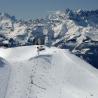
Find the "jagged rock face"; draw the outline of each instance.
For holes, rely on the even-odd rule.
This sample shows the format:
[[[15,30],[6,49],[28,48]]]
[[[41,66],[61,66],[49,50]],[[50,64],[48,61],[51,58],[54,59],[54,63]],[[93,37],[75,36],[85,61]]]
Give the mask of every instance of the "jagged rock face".
[[[98,63],[97,59],[98,55],[98,10],[92,11],[82,11],[84,10],[73,11],[68,9],[64,11],[60,11],[52,12],[44,19],[39,19],[26,21],[22,20],[18,20],[13,16],[7,15],[9,14],[4,14],[0,13],[0,46],[12,47],[17,46],[25,45],[29,45],[34,44],[32,45],[39,44],[44,44],[50,46],[55,46],[57,47],[70,49],[73,53],[83,58],[95,66],[98,67]]]

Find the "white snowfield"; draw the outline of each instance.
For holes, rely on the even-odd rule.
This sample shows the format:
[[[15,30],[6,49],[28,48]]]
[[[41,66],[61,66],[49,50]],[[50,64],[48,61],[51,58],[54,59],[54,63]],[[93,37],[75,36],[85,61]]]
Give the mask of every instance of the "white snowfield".
[[[52,47],[51,48],[45,47],[45,50],[40,51],[39,55],[38,55],[36,46],[27,46],[23,47],[14,48],[6,49],[0,49],[0,94],[0,98],[98,98],[98,70],[94,68],[90,65],[88,64],[84,61],[77,57],[72,54],[67,50],[60,49]],[[9,63],[9,64],[5,62],[6,59]],[[7,65],[11,64],[10,65],[10,66]],[[3,61],[3,66],[2,64]]]
[[[8,62],[4,60],[4,59],[0,57],[0,98],[5,98],[6,91],[7,91],[8,84],[10,73],[10,68]]]

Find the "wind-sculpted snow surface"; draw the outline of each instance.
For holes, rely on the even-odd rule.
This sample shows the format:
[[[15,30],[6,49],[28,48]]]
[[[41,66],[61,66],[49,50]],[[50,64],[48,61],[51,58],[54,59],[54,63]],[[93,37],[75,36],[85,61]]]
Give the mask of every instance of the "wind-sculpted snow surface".
[[[45,48],[45,50],[43,50],[38,53],[37,52],[37,46],[28,46],[24,47],[20,47],[11,49],[5,49],[1,51],[5,53],[7,53],[9,50],[10,52],[9,56],[1,56],[3,57],[9,61],[11,65],[11,72],[10,79],[7,90],[6,97],[4,98],[98,98],[98,70],[97,70],[87,63],[79,58],[70,53],[68,50],[60,49],[52,47],[50,48],[44,46]]]
[[[0,57],[0,98],[5,98],[7,90],[9,80],[10,76],[10,67],[7,61]]]

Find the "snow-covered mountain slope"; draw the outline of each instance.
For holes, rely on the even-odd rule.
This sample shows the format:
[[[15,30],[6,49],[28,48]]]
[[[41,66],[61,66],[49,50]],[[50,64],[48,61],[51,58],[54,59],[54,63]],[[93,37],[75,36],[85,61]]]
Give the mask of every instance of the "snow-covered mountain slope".
[[[97,70],[93,67],[84,61],[70,53],[68,50],[60,49],[53,47],[49,48],[44,46],[45,48],[45,50],[40,51],[38,55],[37,50],[37,46],[26,46],[24,47],[13,48],[5,49],[0,49],[0,56],[5,59],[10,63],[11,69],[11,73],[9,82],[7,90],[7,93],[5,94],[5,98],[98,98],[98,70]]]
[[[44,44],[45,44],[45,39],[49,39],[47,40],[47,43],[52,43],[59,39],[60,39],[65,36],[65,40],[63,40],[63,42],[70,41],[68,40],[76,39],[76,44],[80,45],[82,43],[88,40],[89,41],[98,41],[98,18],[97,20],[98,14],[98,10],[92,11],[82,11],[84,10],[73,11],[68,9],[64,11],[57,11],[53,12],[50,14],[44,19],[29,20],[29,21],[18,20],[13,16],[11,16],[5,13],[1,13],[0,16],[0,39],[2,42],[2,44],[8,44],[4,41],[8,41],[9,44],[7,45],[12,46],[14,45],[12,44],[19,45],[36,44],[39,38],[42,41],[39,43]],[[48,40],[51,39],[52,42],[50,42],[50,40]],[[13,40],[14,42],[11,41]],[[5,36],[5,40],[4,38]],[[36,43],[35,41],[36,39]],[[44,39],[44,43],[43,41]]]
[[[5,98],[5,95],[7,91],[8,83],[10,75],[10,71],[11,71],[10,67],[7,61],[0,57],[0,98]],[[1,55],[1,54],[0,53],[0,55]]]
[[[98,68],[98,60],[95,58],[98,58],[98,10],[85,11],[81,10],[73,11],[69,9],[67,9],[63,11],[55,11],[50,13],[47,17],[43,19],[39,19],[26,21],[22,20],[18,20],[13,16],[11,16],[5,13],[0,13],[0,46],[11,47],[26,45],[29,45],[34,44],[32,45],[40,44],[44,44],[50,46],[52,45],[57,47],[70,49],[73,53],[83,58],[87,61],[93,65],[97,68]]]

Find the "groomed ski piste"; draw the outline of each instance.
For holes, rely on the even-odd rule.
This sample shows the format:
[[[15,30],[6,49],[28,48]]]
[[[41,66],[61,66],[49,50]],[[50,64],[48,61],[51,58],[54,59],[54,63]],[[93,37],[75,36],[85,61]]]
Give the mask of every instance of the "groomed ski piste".
[[[98,98],[98,70],[94,68],[90,65],[84,61],[72,54],[67,50],[57,48],[53,47],[50,48],[45,46],[45,50],[40,51],[38,55],[37,50],[37,46],[25,46],[23,47],[12,48],[6,49],[0,48],[0,98]]]

